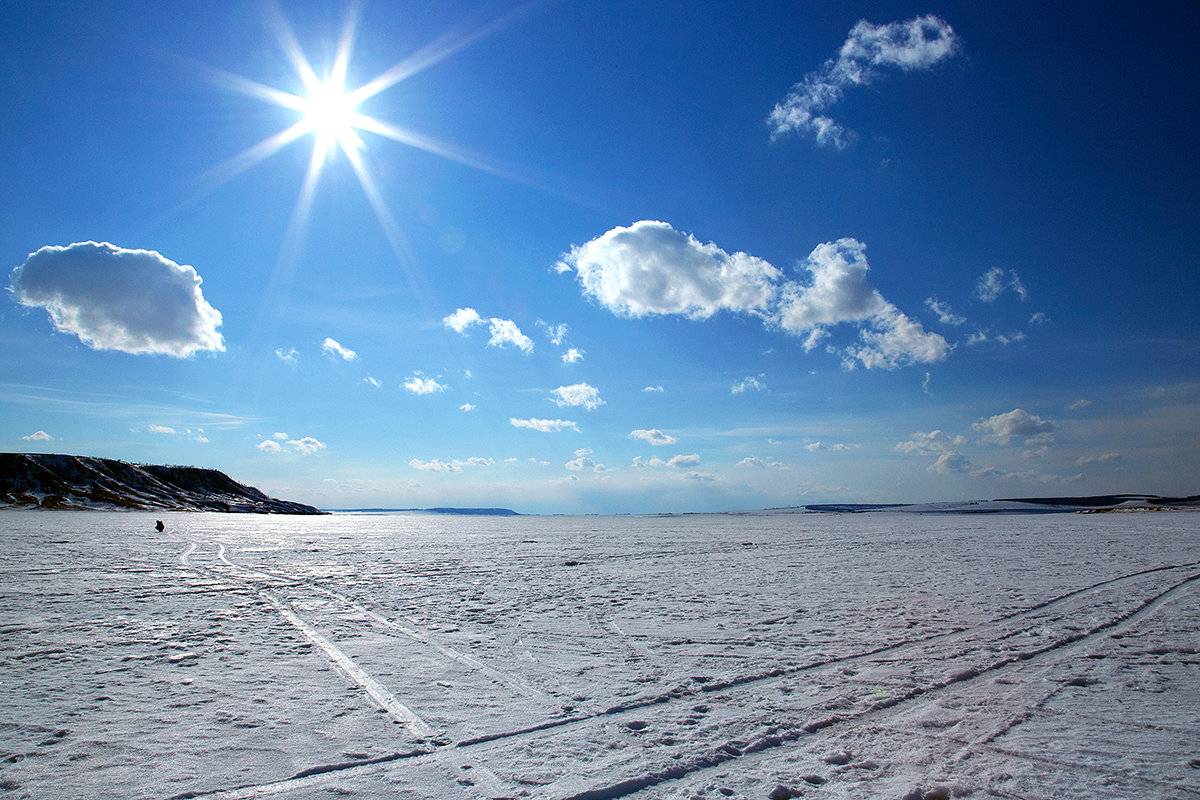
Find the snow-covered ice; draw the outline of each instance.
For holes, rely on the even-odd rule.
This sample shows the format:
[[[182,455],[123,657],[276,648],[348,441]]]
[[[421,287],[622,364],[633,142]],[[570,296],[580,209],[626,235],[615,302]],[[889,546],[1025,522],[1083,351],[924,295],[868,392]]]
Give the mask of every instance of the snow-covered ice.
[[[758,514],[651,517],[460,517],[350,514],[308,518],[205,514],[4,512],[0,519],[0,798],[789,798],[1196,798],[1200,789],[1200,514],[1185,512],[1027,516]]]

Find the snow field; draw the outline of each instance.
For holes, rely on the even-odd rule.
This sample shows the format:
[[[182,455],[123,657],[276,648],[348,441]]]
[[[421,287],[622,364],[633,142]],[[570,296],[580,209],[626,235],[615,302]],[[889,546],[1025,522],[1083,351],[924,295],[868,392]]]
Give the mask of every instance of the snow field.
[[[1197,797],[1200,788],[1200,515],[1185,513],[971,517],[900,514],[482,518],[386,515],[297,518],[172,513],[161,535],[147,514],[12,512],[0,516],[0,727],[0,788],[15,797],[160,798],[652,798]]]

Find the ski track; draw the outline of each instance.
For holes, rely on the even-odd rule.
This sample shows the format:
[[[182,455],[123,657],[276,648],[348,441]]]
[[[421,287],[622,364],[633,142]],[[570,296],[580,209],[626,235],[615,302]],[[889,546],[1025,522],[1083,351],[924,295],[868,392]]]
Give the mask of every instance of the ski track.
[[[955,658],[990,649],[1000,642],[1028,633],[1028,627],[974,639],[982,632],[1053,610],[1092,593],[1150,575],[1195,568],[1199,561],[1134,571],[1079,588],[976,625],[894,643],[874,649],[696,686],[680,686],[665,692],[609,707],[597,713],[579,714],[534,725],[370,758],[312,766],[286,779],[205,792],[188,792],[170,799],[209,798],[216,800],[253,800],[320,785],[324,778],[340,773],[399,768],[467,750],[501,750],[517,741],[614,720],[644,711],[674,706],[703,697],[713,703],[713,695],[743,691],[799,674],[867,661],[884,661],[879,657],[948,640],[965,640],[969,646]],[[1149,597],[1133,608],[1080,632],[1061,637],[1045,645],[1006,654],[980,667],[968,668],[939,681],[929,682],[850,714],[837,714],[789,726],[773,726],[751,741],[721,742],[705,747],[687,757],[614,782],[554,795],[555,800],[617,800],[722,767],[735,760],[748,759],[847,725],[868,721],[875,722],[916,702],[984,678],[1013,665],[1054,656],[1097,637],[1132,624],[1153,613],[1175,595],[1192,589],[1200,574],[1192,574]],[[423,737],[434,732],[289,606],[266,591],[258,594],[274,606],[287,620],[319,646],[381,706]],[[230,560],[222,543],[218,548],[217,559],[234,570],[277,585],[305,586],[340,601],[379,623],[436,648],[442,654],[472,668],[490,670],[473,657],[432,643],[425,635],[373,612],[340,593],[287,576],[247,568]],[[1093,768],[1008,750],[992,743],[1008,730],[1004,728],[977,742],[961,741],[964,747],[985,748],[1014,757],[1070,768]],[[633,643],[619,627],[590,612],[591,623],[616,635],[627,650],[650,656],[652,652]],[[1149,789],[1180,788],[1137,777],[1135,782]],[[180,557],[185,566],[196,568],[187,558],[195,552],[195,543]],[[796,708],[796,714],[813,713],[817,708]],[[518,688],[525,682],[507,675]]]

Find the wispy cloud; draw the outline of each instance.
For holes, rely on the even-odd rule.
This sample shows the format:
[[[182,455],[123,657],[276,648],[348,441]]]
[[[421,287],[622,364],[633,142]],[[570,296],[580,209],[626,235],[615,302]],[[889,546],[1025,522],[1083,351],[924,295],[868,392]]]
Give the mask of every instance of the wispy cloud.
[[[19,437],[23,440],[28,441],[52,441],[56,439],[45,431],[40,429],[31,434],[26,435]]]
[[[564,363],[575,363],[584,359],[584,351],[571,347],[566,353],[562,354],[561,358]]]
[[[1028,299],[1029,293],[1015,270],[1004,270],[1000,268],[992,268],[977,280],[975,288],[975,294],[977,298],[986,303],[994,302],[1007,291],[1014,291],[1023,301]]]
[[[760,392],[766,390],[766,385],[762,380],[765,376],[761,374],[757,376],[748,376],[741,381],[732,385],[731,390],[731,394],[741,394],[751,390]]]
[[[579,428],[574,421],[558,419],[544,419],[534,418],[526,419],[510,418],[510,424],[516,428],[524,428],[546,433],[559,432],[563,430],[572,430],[578,432]]]
[[[285,348],[277,348],[275,351],[276,356],[282,361],[286,363],[296,363],[300,354],[293,348],[283,349]]]
[[[836,56],[827,60],[820,69],[809,74],[792,88],[783,100],[775,106],[767,120],[773,140],[792,131],[812,136],[818,145],[843,149],[855,135],[823,112],[841,100],[846,88],[871,85],[881,76],[883,68],[895,68],[905,72],[928,69],[954,54],[960,44],[951,26],[939,17],[931,14],[876,26],[862,19],[854,26]]]
[[[343,346],[337,341],[331,338],[326,338],[322,344],[322,350],[328,355],[340,358],[346,361],[355,361],[358,357],[356,352]]]
[[[1077,466],[1100,465],[1106,465],[1119,463],[1124,460],[1122,454],[1114,452],[1110,452],[1097,456],[1086,456],[1078,458],[1075,462]]]
[[[446,473],[462,473],[465,467],[486,467],[494,464],[494,459],[481,457],[471,457],[465,460],[442,461],[438,459],[423,461],[414,457],[408,462],[410,467],[424,471]]]
[[[939,455],[962,445],[965,441],[963,436],[959,435],[952,436],[939,429],[928,432],[915,432],[910,439],[895,445],[894,450],[901,453],[911,455]]]
[[[202,351],[224,351],[221,314],[204,299],[200,287],[202,280],[193,267],[178,264],[154,251],[122,248],[111,244],[88,241],[63,247],[47,246],[30,255],[23,264],[12,271],[10,289],[15,300],[25,306],[45,308],[57,330],[74,335],[93,349],[121,351],[132,354],[157,354],[183,358]]]

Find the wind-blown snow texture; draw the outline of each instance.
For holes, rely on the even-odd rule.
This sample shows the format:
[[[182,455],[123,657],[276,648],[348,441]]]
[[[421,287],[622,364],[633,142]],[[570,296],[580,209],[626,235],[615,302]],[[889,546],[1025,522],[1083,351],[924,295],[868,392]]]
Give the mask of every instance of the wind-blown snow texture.
[[[1200,790],[1200,514],[1184,512],[1025,516],[759,514],[668,517],[480,518],[402,515],[282,517],[167,514],[164,534],[153,530],[154,514],[0,513],[0,796],[16,798],[597,798],[1195,798]]]

